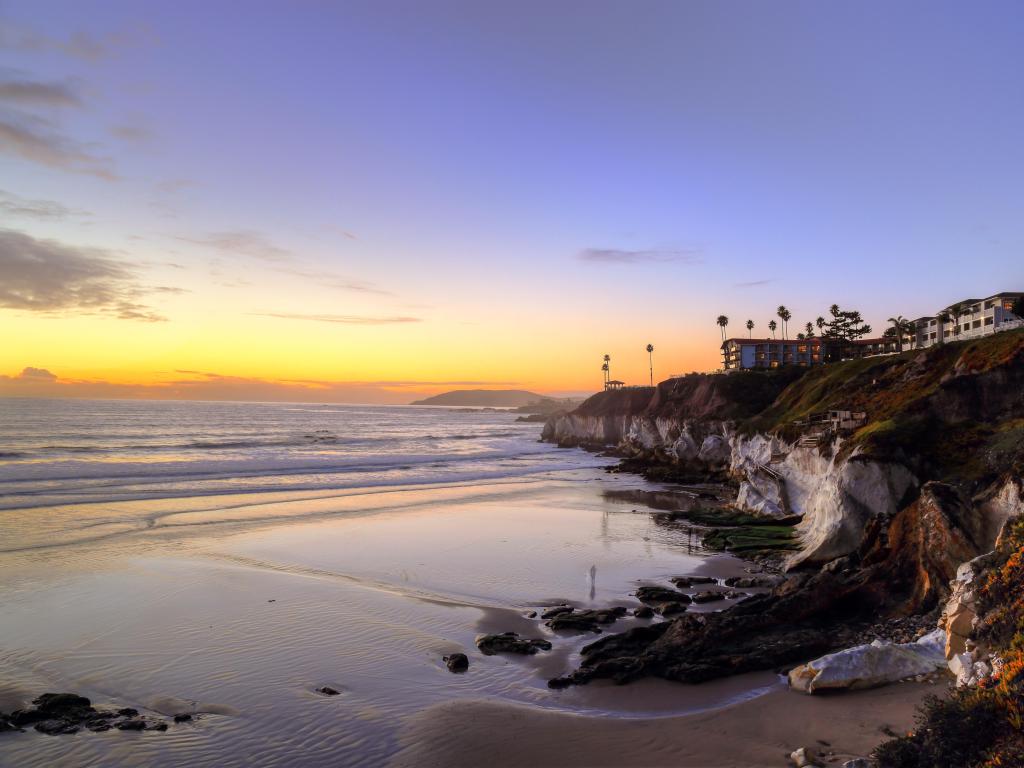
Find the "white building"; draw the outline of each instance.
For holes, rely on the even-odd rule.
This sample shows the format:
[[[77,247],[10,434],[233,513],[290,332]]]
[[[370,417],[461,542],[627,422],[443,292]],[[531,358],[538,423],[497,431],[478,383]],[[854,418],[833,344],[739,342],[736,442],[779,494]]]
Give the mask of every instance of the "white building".
[[[1013,303],[1024,296],[1022,292],[1005,292],[983,299],[966,299],[945,309],[934,316],[921,317],[913,321],[916,330],[915,347],[928,347],[945,341],[966,340],[1013,328],[1024,327],[1024,320],[1012,312]]]

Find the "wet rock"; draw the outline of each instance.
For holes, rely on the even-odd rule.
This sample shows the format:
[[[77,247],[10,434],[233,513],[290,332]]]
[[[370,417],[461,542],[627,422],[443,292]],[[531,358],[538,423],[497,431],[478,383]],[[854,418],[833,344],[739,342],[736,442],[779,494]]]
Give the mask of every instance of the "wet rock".
[[[621,606],[612,608],[563,613],[556,615],[547,622],[547,626],[555,630],[569,630],[601,632],[599,625],[605,625],[613,623],[619,618],[626,615],[627,609]]]
[[[160,721],[153,723],[147,723],[144,730],[149,731],[155,731],[162,732],[167,730],[168,726],[166,722]]]
[[[724,582],[726,586],[744,589],[747,588],[770,588],[781,582],[782,578],[771,576],[738,576],[727,578]]]
[[[116,729],[124,731],[143,731],[146,727],[146,723],[141,719],[128,719],[116,724]]]
[[[718,601],[725,599],[726,595],[723,591],[703,591],[695,594],[692,597],[693,602],[700,604]]]
[[[535,611],[531,610],[524,613],[524,616],[529,619],[533,619],[537,617],[537,611]]]
[[[548,620],[565,613],[571,613],[574,609],[573,607],[565,605],[561,605],[552,607],[546,610],[541,615],[542,620]]]
[[[86,728],[93,732],[104,732],[108,731],[113,727],[111,723],[104,719],[97,719],[86,723]]]
[[[691,597],[685,593],[669,588],[658,586],[642,586],[637,589],[636,594],[637,599],[650,606],[657,612],[663,615],[670,615],[683,612],[687,609],[684,607],[692,602]]]
[[[448,670],[453,673],[459,673],[464,672],[468,669],[469,663],[468,657],[463,653],[456,653],[443,657],[443,660],[446,664]]]
[[[188,713],[181,713],[174,715],[173,719],[175,723],[189,722],[193,720],[192,714]]]
[[[117,714],[123,717],[127,717],[129,718],[138,716],[138,710],[134,708],[123,708],[118,710],[117,709]]]
[[[539,650],[550,650],[552,646],[549,641],[541,639],[526,639],[513,632],[507,632],[499,634],[485,635],[477,640],[477,647],[485,655],[494,655],[498,653],[512,653],[524,655],[534,655]]]
[[[676,585],[679,589],[684,589],[699,585],[713,584],[717,581],[712,577],[688,576],[686,577],[676,577],[671,579],[672,583]]]
[[[45,720],[35,723],[34,728],[37,731],[49,735],[72,734],[79,731],[79,726],[68,720],[60,719]]]
[[[326,696],[336,696],[340,694],[340,691],[328,686],[324,686],[316,689],[316,693],[317,692]]]
[[[653,609],[647,605],[636,608],[634,611],[634,617],[645,619],[653,617],[654,613]]]
[[[810,693],[822,690],[870,688],[916,676],[929,674],[946,666],[944,651],[945,635],[940,629],[914,643],[896,644],[877,640],[870,644],[858,646],[823,657],[799,666],[789,672],[789,681],[792,688]]]

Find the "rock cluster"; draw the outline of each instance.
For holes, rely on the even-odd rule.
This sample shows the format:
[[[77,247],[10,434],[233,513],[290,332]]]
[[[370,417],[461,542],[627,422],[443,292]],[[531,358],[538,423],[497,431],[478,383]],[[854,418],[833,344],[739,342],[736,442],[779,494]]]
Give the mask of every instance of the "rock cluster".
[[[627,609],[621,606],[611,608],[576,611],[571,607],[566,607],[568,610],[554,609],[545,612],[544,616],[549,618],[546,622],[547,626],[554,630],[565,630],[601,632],[600,625],[608,625],[613,623],[618,619],[626,615]],[[558,611],[550,616],[554,610]]]
[[[165,721],[148,719],[140,716],[135,708],[124,708],[114,711],[96,710],[89,699],[72,693],[45,693],[33,701],[34,707],[15,711],[6,715],[0,712],[0,730],[20,730],[29,725],[39,732],[50,735],[71,734],[77,733],[83,727],[91,731],[100,732],[114,728],[125,731],[165,731],[169,727]]]
[[[993,555],[989,553],[962,564],[957,570],[956,577],[950,582],[951,594],[944,607],[938,622],[939,630],[943,632],[945,638],[944,655],[950,670],[956,677],[958,688],[974,685],[990,676],[999,668],[1001,661],[991,655],[988,649],[970,638],[977,621],[976,590],[981,572],[989,565]]]

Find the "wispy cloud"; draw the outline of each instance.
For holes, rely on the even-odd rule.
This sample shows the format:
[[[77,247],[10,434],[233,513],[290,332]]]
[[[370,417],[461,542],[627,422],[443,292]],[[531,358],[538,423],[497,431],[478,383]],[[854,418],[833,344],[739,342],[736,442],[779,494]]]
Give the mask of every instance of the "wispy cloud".
[[[70,81],[60,82],[46,82],[29,80],[19,73],[0,71],[0,102],[18,106],[73,107],[80,107],[83,103],[76,84]]]
[[[598,248],[588,248],[581,250],[578,254],[578,258],[584,261],[592,263],[620,264],[661,263],[674,262],[692,264],[701,263],[701,253],[695,249],[658,250],[653,249],[643,250],[633,250]]]
[[[760,286],[767,285],[775,281],[772,279],[762,279],[758,280],[741,282],[733,283],[734,287],[755,287]]]
[[[55,201],[39,199],[28,199],[20,197],[4,190],[0,190],[0,210],[10,215],[23,216],[41,219],[63,219],[72,216],[86,216],[90,215],[88,211],[73,209]]]
[[[19,231],[0,228],[0,307],[50,314],[93,313],[133,320],[158,321],[165,319],[141,300],[148,294],[176,292],[180,290],[172,287],[146,287],[139,281],[135,267],[116,258],[108,250],[70,245],[47,239],[38,239]]]
[[[309,279],[314,281],[320,285],[349,291],[374,294],[385,296],[393,296],[394,294],[370,282],[350,279],[332,272],[322,271],[311,271],[287,268],[280,268],[279,272]]]
[[[54,52],[89,61],[98,61],[108,57],[121,48],[137,44],[144,44],[156,40],[153,32],[146,26],[138,25],[113,32],[101,37],[85,32],[79,31],[67,37],[58,37],[39,33],[0,19],[0,49],[19,51]]]
[[[72,172],[91,175],[108,180],[117,180],[111,159],[98,156],[60,133],[45,121],[24,115],[9,113],[0,115],[0,151],[46,166]]]
[[[249,313],[255,316],[283,319],[322,322],[353,325],[381,325],[415,323],[422,322],[422,318],[405,316],[370,316],[326,314],[284,313],[269,312],[265,313]]]
[[[209,233],[205,235],[193,237],[179,236],[179,240],[208,247],[226,254],[245,256],[271,262],[281,262],[290,260],[293,255],[289,250],[275,245],[261,233],[250,230],[235,230]]]

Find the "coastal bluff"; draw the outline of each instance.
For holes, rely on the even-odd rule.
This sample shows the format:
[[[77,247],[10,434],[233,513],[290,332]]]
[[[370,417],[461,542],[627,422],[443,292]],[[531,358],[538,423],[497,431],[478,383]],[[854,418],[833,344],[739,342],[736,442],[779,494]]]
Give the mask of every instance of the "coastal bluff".
[[[576,682],[606,676],[621,682],[646,674],[693,681],[709,674],[708,665],[689,650],[753,633],[780,646],[780,654],[763,654],[762,668],[778,662],[787,643],[803,639],[810,648],[819,632],[859,618],[917,616],[939,611],[961,564],[992,551],[1009,521],[1024,514],[1024,331],[1013,331],[975,340],[816,367],[690,375],[643,387],[598,393],[570,412],[547,421],[541,439],[562,445],[610,450],[623,458],[623,468],[660,480],[727,482],[735,488],[735,508],[753,516],[794,522],[796,547],[784,559],[785,581],[756,605],[740,605],[719,615],[675,618],[649,637],[609,637],[586,652]]]

